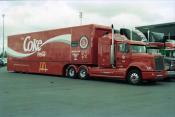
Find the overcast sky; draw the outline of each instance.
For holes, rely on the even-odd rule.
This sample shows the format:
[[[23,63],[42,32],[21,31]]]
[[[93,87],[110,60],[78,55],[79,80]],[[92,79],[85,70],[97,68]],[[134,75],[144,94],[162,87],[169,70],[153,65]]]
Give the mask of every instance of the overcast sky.
[[[74,0],[54,1],[50,0],[46,1],[40,1],[24,0],[22,1],[0,1],[0,46],[2,46],[2,14],[5,14],[5,39],[7,39],[7,36],[10,35],[29,32],[52,29],[64,27],[75,26],[80,24],[79,13],[80,11],[83,12],[83,24],[91,24],[91,23],[95,24],[108,25],[114,24],[115,28],[119,29],[121,27],[125,27],[132,28],[136,26],[164,23],[171,22],[175,22],[175,0],[131,0],[89,0],[84,1],[80,0]]]

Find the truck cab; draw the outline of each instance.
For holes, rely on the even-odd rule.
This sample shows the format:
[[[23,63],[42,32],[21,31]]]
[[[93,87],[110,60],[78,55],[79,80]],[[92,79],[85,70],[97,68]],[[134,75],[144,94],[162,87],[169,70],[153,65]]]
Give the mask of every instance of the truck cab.
[[[168,75],[166,79],[172,78],[175,77],[175,57],[174,59],[175,53],[175,47],[174,45],[175,41],[171,39],[171,36],[166,37],[163,33],[153,32],[148,30],[148,32],[143,34],[141,31],[137,30],[135,30],[123,29],[125,33],[123,34],[125,35],[129,38],[127,39],[135,40],[144,41],[148,44],[146,45],[147,51],[147,53],[156,55],[160,55],[164,56],[164,62],[165,68],[167,71]]]
[[[172,43],[168,42],[163,43],[161,42],[149,42],[147,45],[147,53],[158,55],[160,55],[164,56],[164,60],[165,68],[167,70],[168,76],[167,74],[167,79],[175,77],[175,47],[173,43],[171,42]]]
[[[146,53],[146,43],[140,41],[136,41],[128,40],[124,35],[116,34],[114,36],[114,47],[115,45],[114,52],[114,64],[111,64],[110,59],[111,55],[110,57],[111,50],[110,46],[112,42],[112,34],[109,34],[99,38],[98,51],[98,68],[92,68],[91,70],[92,76],[109,77],[115,77],[121,79],[127,80],[129,83],[134,84],[139,84],[143,81],[154,81],[161,78],[161,79],[165,77],[166,73],[164,69],[163,56],[157,55],[153,55]]]

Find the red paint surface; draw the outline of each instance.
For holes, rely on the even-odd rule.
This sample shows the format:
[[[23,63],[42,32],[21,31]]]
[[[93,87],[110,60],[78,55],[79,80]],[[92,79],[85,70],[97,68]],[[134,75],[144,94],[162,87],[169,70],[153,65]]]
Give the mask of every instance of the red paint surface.
[[[35,39],[40,40],[44,42],[53,37],[65,34],[71,34],[71,42],[74,42],[78,45],[75,47],[60,42],[56,43],[50,43],[43,46],[39,52],[45,51],[47,56],[42,57],[38,57],[36,53],[28,57],[22,58],[16,58],[8,55],[8,66],[7,64],[8,71],[14,71],[34,73],[49,74],[60,75],[64,75],[65,67],[72,65],[77,69],[82,65],[87,66],[88,70],[90,76],[113,77],[116,78],[125,79],[127,74],[128,70],[133,67],[137,67],[141,72],[144,80],[153,80],[156,78],[149,74],[156,73],[154,74],[158,73],[154,70],[147,72],[147,67],[152,67],[152,70],[155,67],[153,63],[154,56],[152,55],[140,53],[133,53],[130,51],[127,53],[122,53],[118,51],[118,43],[125,43],[129,45],[133,44],[140,45],[145,45],[145,42],[140,42],[127,40],[125,36],[122,36],[118,34],[115,35],[115,64],[113,67],[110,63],[110,57],[111,35],[111,29],[110,27],[95,25],[83,25],[85,26],[80,26],[53,30],[37,32],[30,33],[11,36],[8,37],[8,47],[18,52],[24,53],[28,53],[23,50],[24,37],[29,36]],[[80,40],[83,35],[88,39],[88,44],[87,48],[80,48]],[[164,71],[162,71],[159,73],[165,76]],[[110,34],[106,34],[107,31]]]

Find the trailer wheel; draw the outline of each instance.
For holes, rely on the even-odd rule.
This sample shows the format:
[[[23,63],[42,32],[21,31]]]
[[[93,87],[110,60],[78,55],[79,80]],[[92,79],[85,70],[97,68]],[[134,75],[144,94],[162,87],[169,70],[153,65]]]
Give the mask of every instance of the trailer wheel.
[[[137,85],[141,83],[142,81],[142,77],[140,71],[136,69],[132,70],[130,70],[127,75],[127,79],[130,84]]]
[[[84,67],[80,67],[78,74],[78,76],[79,78],[84,80],[88,78],[89,74],[88,75],[88,70]]]
[[[66,71],[67,73],[66,72],[67,77],[72,78],[76,78],[77,74],[75,68],[73,67],[68,67]]]

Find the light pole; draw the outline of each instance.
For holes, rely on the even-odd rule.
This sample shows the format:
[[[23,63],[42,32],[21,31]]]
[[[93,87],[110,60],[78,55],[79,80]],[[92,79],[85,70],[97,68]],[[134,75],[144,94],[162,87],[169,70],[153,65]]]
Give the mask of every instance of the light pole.
[[[4,58],[4,20],[5,14],[2,14],[2,18],[3,28],[2,26],[3,30],[2,34],[3,32],[3,49],[2,54],[2,58]]]
[[[82,24],[83,13],[81,12],[79,12],[80,24],[81,26]]]

